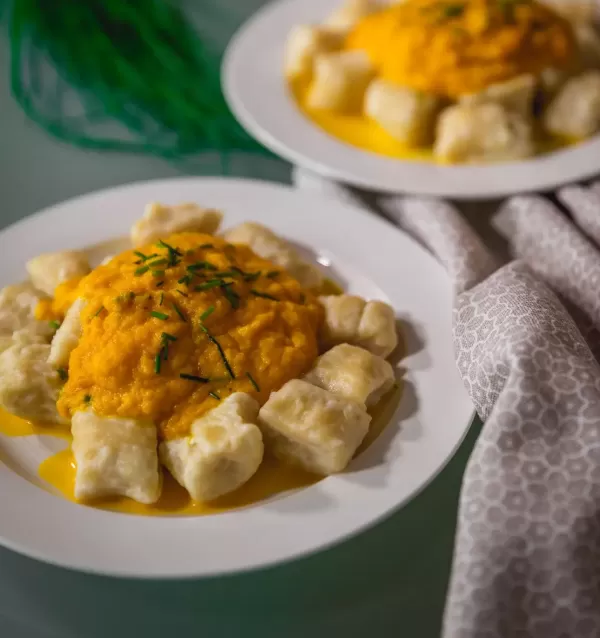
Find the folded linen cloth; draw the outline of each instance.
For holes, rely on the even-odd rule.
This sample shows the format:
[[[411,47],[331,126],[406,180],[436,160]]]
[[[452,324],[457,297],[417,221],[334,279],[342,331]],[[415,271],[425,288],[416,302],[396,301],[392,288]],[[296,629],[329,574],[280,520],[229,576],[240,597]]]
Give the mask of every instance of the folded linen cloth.
[[[494,221],[518,259],[501,267],[453,206],[436,200],[407,197],[365,197],[339,185],[297,169],[294,182],[298,185],[377,210],[425,244],[446,268],[455,288],[454,335],[457,364],[471,397],[485,425],[466,468],[461,495],[454,559],[444,621],[444,638],[572,638],[600,636],[600,380],[600,367],[591,351],[600,352],[600,253],[593,240],[600,240],[600,188],[564,188],[558,198],[572,209],[572,222],[554,205],[540,197],[516,197],[503,206]]]

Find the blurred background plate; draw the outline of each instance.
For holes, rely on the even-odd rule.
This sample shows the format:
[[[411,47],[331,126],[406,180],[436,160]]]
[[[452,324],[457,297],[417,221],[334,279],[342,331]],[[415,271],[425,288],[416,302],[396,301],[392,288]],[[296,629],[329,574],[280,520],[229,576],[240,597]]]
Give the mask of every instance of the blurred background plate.
[[[283,76],[283,55],[286,38],[293,25],[322,22],[331,11],[340,5],[341,0],[277,0],[262,9],[243,26],[230,43],[223,65],[222,78],[225,95],[232,110],[246,129],[266,146],[290,161],[327,177],[366,189],[397,193],[402,192],[462,199],[487,199],[530,191],[544,191],[565,183],[588,178],[600,172],[600,135],[576,146],[522,161],[480,166],[448,166],[392,159],[364,151],[334,139],[308,120],[296,107]]]

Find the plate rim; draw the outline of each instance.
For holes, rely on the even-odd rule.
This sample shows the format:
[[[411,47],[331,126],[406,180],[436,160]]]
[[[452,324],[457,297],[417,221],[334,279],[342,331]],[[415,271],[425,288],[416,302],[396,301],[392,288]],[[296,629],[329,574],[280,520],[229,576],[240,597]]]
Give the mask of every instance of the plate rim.
[[[290,553],[283,558],[263,560],[259,563],[226,568],[204,573],[174,573],[166,572],[154,573],[126,568],[122,571],[58,560],[40,550],[5,538],[0,524],[0,544],[16,552],[59,567],[82,572],[107,576],[147,580],[171,580],[202,579],[265,569],[326,550],[369,529],[392,515],[417,496],[439,475],[454,456],[464,441],[476,418],[475,411],[472,407],[458,438],[445,454],[444,459],[430,475],[391,507],[336,536],[315,546]],[[165,186],[175,187],[182,184],[196,184],[200,187],[216,187],[255,188],[279,191],[283,193],[326,204],[341,209],[353,209],[355,213],[389,232],[390,224],[369,214],[358,207],[345,203],[335,202],[323,196],[299,191],[291,186],[260,180],[219,177],[195,177],[191,176],[158,180],[144,180],[107,188],[74,197],[41,209],[0,230],[0,238],[20,228],[25,228],[50,213],[59,214],[62,207],[85,204],[85,200],[101,199],[107,195],[121,197],[123,193],[149,187],[160,190]],[[58,496],[50,495],[28,483],[30,488],[49,496],[58,503],[72,504]],[[118,517],[137,519],[141,517],[119,513]],[[401,235],[413,242],[395,227],[392,234]],[[86,508],[94,512],[103,511]]]
[[[600,133],[574,146],[543,154],[523,161],[473,166],[465,165],[446,166],[432,163],[404,161],[364,151],[331,136],[309,120],[298,110],[283,79],[281,68],[283,56],[282,40],[290,25],[277,29],[278,22],[296,13],[299,17],[292,24],[312,22],[304,17],[323,16],[339,5],[339,0],[271,0],[238,28],[228,45],[221,66],[221,82],[224,95],[231,110],[242,126],[262,144],[293,164],[328,178],[361,188],[391,194],[408,194],[451,198],[459,201],[490,200],[520,194],[546,192],[571,182],[591,179],[600,174]],[[238,79],[249,75],[238,73],[238,66],[246,64],[263,49],[270,51],[271,61],[264,56],[255,64],[266,69],[272,90],[263,102],[276,104],[276,118],[272,110],[256,108],[249,104],[258,92],[241,90],[242,83]],[[265,42],[264,31],[271,38]]]

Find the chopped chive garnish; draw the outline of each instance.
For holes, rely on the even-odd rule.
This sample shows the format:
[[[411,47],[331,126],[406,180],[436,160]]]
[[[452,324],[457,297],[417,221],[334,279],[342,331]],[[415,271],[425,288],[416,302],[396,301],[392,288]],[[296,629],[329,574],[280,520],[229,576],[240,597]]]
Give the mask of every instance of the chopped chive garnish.
[[[162,320],[166,320],[170,317],[166,314],[161,312],[155,311],[153,311],[150,313],[152,317]]]
[[[186,275],[184,276],[178,280],[178,283],[181,284],[189,285],[190,284],[192,280],[192,276],[190,275]]]
[[[134,271],[134,275],[136,276],[140,276],[146,273],[149,269],[149,267],[147,266],[141,266]]]
[[[159,298],[159,305],[162,306],[164,301],[164,294],[162,291]]]
[[[55,330],[58,330],[60,327],[60,322],[56,320],[51,320],[53,321],[49,321],[49,326]]]
[[[251,289],[250,293],[257,297],[263,298],[275,301],[280,301],[275,297],[266,293],[261,292],[254,289]]]
[[[211,380],[207,378],[194,375],[181,373],[183,374],[179,374],[180,378],[192,381],[199,383],[207,383]]]
[[[257,392],[260,392],[260,388],[257,383],[253,377],[250,373],[251,372],[247,372],[246,375],[254,388]]]
[[[164,281],[163,279],[162,281],[156,282],[155,286],[159,287],[163,286],[165,282]]]
[[[68,374],[65,368],[59,368],[57,371],[57,373],[59,377],[62,381],[66,381],[68,378]]]
[[[157,245],[163,248],[165,248],[170,252],[174,253],[175,255],[182,256],[182,254],[179,249],[168,244],[162,240],[157,241]]]
[[[139,251],[134,251],[134,254],[144,261],[148,258],[145,254]]]
[[[196,262],[187,266],[187,271],[203,270],[207,270],[216,271],[219,269],[214,265],[205,261],[199,261],[201,262]]]
[[[183,296],[184,297],[189,297],[187,296],[189,295],[184,292],[178,289],[176,289],[175,292],[176,292]]]
[[[173,342],[177,341],[177,337],[174,336],[169,333],[163,332],[161,335],[161,339],[165,342],[169,341]]]
[[[97,311],[93,316],[93,317],[97,317],[100,314],[104,308],[104,307],[102,304]]]
[[[266,276],[271,279],[273,279],[280,275],[280,272],[278,271],[269,271]]]
[[[157,277],[162,277],[165,275],[165,271],[163,270],[152,270],[151,272],[152,276]]]
[[[221,357],[223,361],[225,367],[231,379],[236,379],[235,375],[232,369],[220,344],[216,338],[210,334],[206,328],[202,326],[210,341],[216,346]]]
[[[168,263],[167,259],[161,258],[162,259],[157,259],[150,262],[146,265],[151,268],[158,266],[163,265]]]
[[[202,322],[206,320],[215,310],[215,306],[211,306],[206,310],[204,311],[200,317],[200,321]]]
[[[239,308],[240,302],[240,298],[238,294],[229,287],[225,285],[221,285],[221,289],[225,296],[228,302],[229,302],[233,309]]]
[[[256,271],[258,272],[244,274],[244,280],[247,282],[252,282],[258,279],[261,275],[261,271]]]
[[[85,403],[90,403],[92,399],[91,395],[87,394],[86,394],[83,399]]]
[[[214,248],[214,245],[210,243],[206,243],[208,244],[203,244],[198,247],[201,249],[210,249]]]
[[[154,364],[154,369],[156,374],[160,374],[161,370],[162,360],[162,348],[160,352],[159,352],[155,355]]]
[[[217,279],[213,279],[201,284],[194,287],[194,291],[202,291],[206,290],[223,285],[224,281]]]
[[[220,278],[227,277],[237,277],[240,273],[234,270],[230,270],[228,271],[222,271],[214,272],[214,277],[222,277]]]
[[[179,308],[175,302],[171,302],[173,303],[171,304],[173,308],[178,315],[182,321],[186,322],[187,320],[185,316]]]
[[[219,401],[221,400],[221,399],[218,394],[212,391],[210,393],[209,391],[209,396]]]

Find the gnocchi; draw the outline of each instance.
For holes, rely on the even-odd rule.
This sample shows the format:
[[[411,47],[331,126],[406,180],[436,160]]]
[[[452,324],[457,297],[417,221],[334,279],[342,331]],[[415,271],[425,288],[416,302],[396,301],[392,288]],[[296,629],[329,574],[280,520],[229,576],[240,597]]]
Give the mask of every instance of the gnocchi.
[[[85,253],[78,251],[65,251],[61,252],[42,254],[27,262],[27,270],[34,287],[48,295],[52,295],[58,285],[67,281],[84,275],[90,272],[90,266]]]

